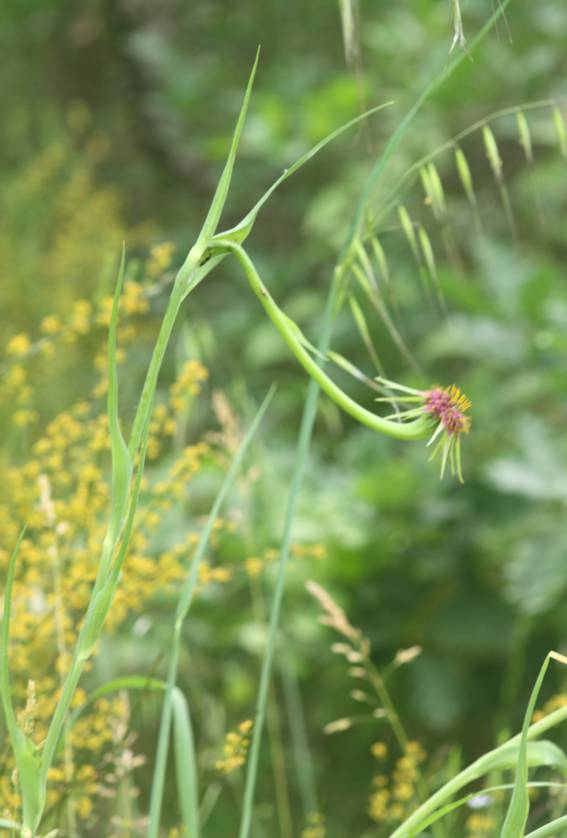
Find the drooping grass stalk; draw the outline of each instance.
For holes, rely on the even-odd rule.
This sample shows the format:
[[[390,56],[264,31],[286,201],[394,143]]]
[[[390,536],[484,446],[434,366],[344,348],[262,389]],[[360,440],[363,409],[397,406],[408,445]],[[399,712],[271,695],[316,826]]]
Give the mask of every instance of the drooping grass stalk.
[[[404,193],[407,185],[413,178],[417,176],[421,169],[444,152],[459,149],[459,143],[482,128],[486,123],[490,123],[503,117],[516,115],[519,109],[527,111],[549,108],[553,109],[555,102],[550,99],[544,99],[522,104],[521,106],[513,106],[500,109],[475,122],[456,134],[452,138],[441,144],[409,166],[394,184],[382,205],[378,214],[374,220],[376,224],[393,210]],[[474,208],[476,202],[474,197],[472,203]],[[470,200],[470,193],[466,193]]]
[[[431,423],[428,417],[424,415],[413,421],[404,423],[383,418],[360,405],[336,385],[316,362],[306,348],[307,343],[295,323],[289,319],[277,305],[261,279],[252,261],[244,249],[238,244],[218,238],[213,245],[218,248],[225,248],[233,253],[237,258],[253,291],[259,299],[270,318],[297,359],[309,375],[328,396],[343,410],[359,422],[376,431],[396,439],[405,440],[416,440],[425,438],[432,432]]]
[[[181,645],[183,624],[189,611],[194,595],[201,563],[209,544],[209,540],[223,503],[238,474],[244,457],[275,391],[273,387],[264,400],[239,447],[216,497],[199,540],[189,573],[181,590],[176,609],[171,643],[165,694],[162,709],[150,799],[148,838],[158,838],[170,732],[173,708],[173,693],[176,682]],[[198,805],[192,810],[191,822],[184,824],[188,834],[193,838],[199,838]],[[192,777],[197,778],[194,757],[190,760]],[[187,787],[186,792],[196,796],[194,789]]]
[[[267,645],[262,665],[257,697],[256,715],[248,761],[239,838],[249,838],[250,833],[260,751],[273,658],[282,603],[294,520],[306,466],[317,407],[319,388],[318,382],[312,378],[309,384],[299,432],[294,468],[285,516],[278,573],[271,606]],[[465,54],[461,53],[428,85],[393,133],[376,163],[356,208],[342,249],[333,273],[333,277],[323,316],[318,350],[324,356],[329,348],[337,302],[343,281],[344,263],[348,260],[352,246],[359,234],[365,209],[389,162],[414,118],[431,95],[457,68],[464,59]],[[511,0],[503,0],[471,44],[471,50],[478,45],[504,12]]]

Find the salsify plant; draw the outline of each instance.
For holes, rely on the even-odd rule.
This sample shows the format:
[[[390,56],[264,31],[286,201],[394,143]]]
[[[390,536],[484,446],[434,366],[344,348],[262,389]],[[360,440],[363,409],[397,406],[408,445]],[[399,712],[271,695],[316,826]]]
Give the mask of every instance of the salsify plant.
[[[175,322],[184,300],[228,255],[235,258],[268,317],[310,379],[297,448],[297,453],[281,543],[279,569],[270,612],[267,646],[260,675],[238,837],[250,837],[259,755],[294,519],[303,477],[320,389],[354,420],[379,433],[401,441],[425,441],[440,459],[441,476],[448,469],[462,482],[460,441],[470,428],[469,401],[454,384],[419,390],[379,377],[374,382],[382,401],[394,405],[396,411],[388,417],[359,403],[338,386],[323,368],[326,361],[335,359],[329,349],[333,322],[348,292],[354,274],[364,285],[369,203],[387,165],[416,114],[431,95],[464,59],[461,52],[435,77],[394,132],[375,165],[357,207],[334,270],[318,346],[314,347],[275,301],[244,246],[260,210],[279,185],[341,133],[385,107],[374,108],[322,140],[283,173],[236,226],[221,232],[218,228],[229,191],[238,145],[245,121],[258,60],[254,63],[224,168],[200,233],[175,278],[128,438],[124,436],[119,418],[117,355],[117,330],[126,267],[123,253],[109,321],[107,413],[111,455],[111,499],[108,523],[86,612],[44,741],[37,745],[15,712],[10,680],[9,653],[11,607],[21,536],[9,561],[4,596],[0,658],[0,691],[5,720],[14,754],[22,800],[21,821],[2,824],[28,838],[37,837],[45,812],[50,772],[64,743],[66,731],[78,716],[72,707],[77,688],[97,645],[121,582],[122,569],[132,542],[147,455],[158,378]],[[166,681],[127,678],[104,686],[97,696],[121,689],[151,689],[164,694],[150,805],[148,835],[155,838],[160,834],[162,801],[171,728],[175,724],[177,745],[175,754],[179,799],[185,835],[196,838],[200,835],[198,783],[189,705],[176,685],[182,628],[192,603],[200,567],[216,519],[271,398],[271,391],[260,407],[231,464],[201,535],[189,573],[183,578],[174,620]],[[502,838],[522,835],[527,814],[526,781],[528,759],[535,764],[563,764],[550,742],[528,747],[528,742],[567,716],[565,709],[530,727],[527,713],[522,734],[476,762],[422,804],[394,834],[398,838],[411,838],[445,813],[449,799],[467,783],[503,766],[517,765],[517,781]],[[510,0],[504,0],[471,45],[471,51],[504,11]],[[399,218],[410,243],[414,242],[412,221],[402,211]],[[417,240],[429,268],[427,240],[422,233]],[[361,332],[365,331],[360,309],[352,304]],[[485,132],[487,150],[496,155],[490,135]],[[435,178],[429,168],[430,185]]]

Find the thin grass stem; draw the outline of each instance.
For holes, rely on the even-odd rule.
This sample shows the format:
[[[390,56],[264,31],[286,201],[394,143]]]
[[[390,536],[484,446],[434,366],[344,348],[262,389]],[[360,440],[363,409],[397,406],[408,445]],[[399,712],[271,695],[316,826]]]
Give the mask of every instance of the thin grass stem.
[[[192,563],[179,597],[176,609],[166,684],[166,693],[163,701],[150,800],[148,838],[157,838],[159,834],[162,802],[173,708],[173,694],[176,682],[182,637],[182,627],[189,611],[194,595],[201,563],[208,547],[211,534],[227,494],[234,482],[240,469],[243,459],[274,394],[274,388],[271,388],[255,416],[226,474],[212,506],[206,523],[200,537]],[[198,824],[196,833],[194,827],[190,838],[198,838]]]

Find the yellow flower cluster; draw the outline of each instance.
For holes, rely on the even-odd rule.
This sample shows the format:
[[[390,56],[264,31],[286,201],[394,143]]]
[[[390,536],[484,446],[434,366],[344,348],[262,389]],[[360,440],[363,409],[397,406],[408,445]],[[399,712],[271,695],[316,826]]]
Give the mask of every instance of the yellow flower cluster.
[[[426,755],[419,743],[410,741],[405,746],[403,755],[397,759],[391,777],[383,773],[375,773],[372,782],[374,789],[369,798],[368,813],[373,822],[393,824],[400,823],[408,815],[415,800],[416,786],[419,775],[419,764],[425,759]],[[371,748],[371,752],[375,759],[382,761],[386,759],[388,754],[387,746],[382,742],[375,742]]]
[[[20,550],[12,599],[10,662],[13,700],[22,726],[39,746],[45,738],[95,578],[109,508],[108,463],[109,434],[106,415],[98,413],[95,402],[80,401],[48,423],[42,435],[33,444],[30,458],[26,464],[4,460],[0,499],[0,576],[4,574],[21,526],[25,522],[28,528]],[[209,451],[209,445],[199,442],[181,449],[159,481],[146,480],[135,533],[124,566],[121,583],[106,623],[106,631],[116,630],[131,612],[140,613],[155,593],[158,578],[160,593],[184,575],[198,536],[193,532],[181,543],[157,555],[150,544],[168,510],[187,492],[188,483],[198,474]],[[90,818],[95,799],[109,794],[94,768],[114,745],[112,720],[122,713],[121,701],[101,700],[77,720],[50,777],[48,806],[57,808],[72,792],[74,812],[78,818]],[[19,804],[8,741],[0,746],[0,816],[17,818]],[[193,361],[183,371],[185,385],[196,395],[207,372]],[[73,706],[80,707],[85,701],[85,691],[78,689]],[[220,580],[220,568],[209,574],[211,581]],[[166,407],[169,416],[175,417],[175,409],[170,400]],[[23,369],[18,363],[10,373]]]
[[[488,814],[478,813],[473,813],[466,819],[466,830],[467,828],[466,838],[489,838],[494,835],[496,827],[496,822],[492,816]]]
[[[215,762],[215,769],[224,774],[228,774],[236,770],[245,764],[247,754],[250,742],[250,735],[252,730],[253,724],[251,720],[245,720],[238,725],[237,730],[226,733],[223,751],[224,755],[223,758]]]
[[[165,242],[153,246],[150,251],[150,255],[145,267],[145,272],[148,277],[155,279],[160,276],[171,266],[175,250],[175,245],[171,242]]]
[[[325,825],[325,820],[322,814],[318,812],[314,812],[308,814],[306,825],[301,834],[301,838],[326,838],[327,833]]]
[[[178,412],[184,409],[188,402],[190,397],[197,395],[200,391],[200,386],[208,378],[208,372],[198,361],[190,360],[183,365],[170,389],[170,397],[173,408]]]
[[[268,548],[259,556],[251,556],[245,560],[244,565],[246,572],[250,578],[256,578],[271,563],[276,562],[279,558],[279,551],[273,548]],[[307,560],[311,559],[320,560],[326,558],[326,549],[324,545],[319,543],[311,544],[304,544],[294,543],[291,547],[290,551],[293,558],[297,560]]]
[[[540,720],[551,713],[563,707],[567,706],[567,694],[563,693],[559,693],[551,697],[544,705],[541,710],[535,712],[533,716],[533,721],[535,722]]]

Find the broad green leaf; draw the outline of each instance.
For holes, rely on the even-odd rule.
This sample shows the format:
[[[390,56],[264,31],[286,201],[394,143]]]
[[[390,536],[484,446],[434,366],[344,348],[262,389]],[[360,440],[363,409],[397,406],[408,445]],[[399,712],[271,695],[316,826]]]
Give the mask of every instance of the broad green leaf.
[[[492,773],[517,767],[521,743],[521,736],[517,735],[514,739],[483,755],[448,781],[417,808],[394,832],[389,838],[413,838],[421,833],[431,817],[443,807],[450,805],[451,799],[466,786]],[[526,754],[527,763],[531,766],[548,766],[559,770],[563,775],[566,771],[567,759],[565,753],[552,742],[544,741],[531,741],[527,743]],[[565,719],[566,713],[562,710],[533,725],[529,732],[530,737],[539,734]],[[515,834],[514,838],[518,838],[523,835],[523,831]]]
[[[42,778],[40,753],[32,740],[26,736],[19,728],[13,741],[14,751],[22,797],[23,819],[23,825],[31,830],[31,834],[35,834],[35,830],[39,824],[45,804],[46,790]]]
[[[567,767],[567,757],[562,749],[551,741],[542,740],[527,743],[526,758],[528,766],[538,767],[545,766],[555,768],[565,773]],[[482,774],[492,771],[498,771],[516,767],[520,754],[519,745],[515,742],[493,752],[493,758],[488,760]]]

